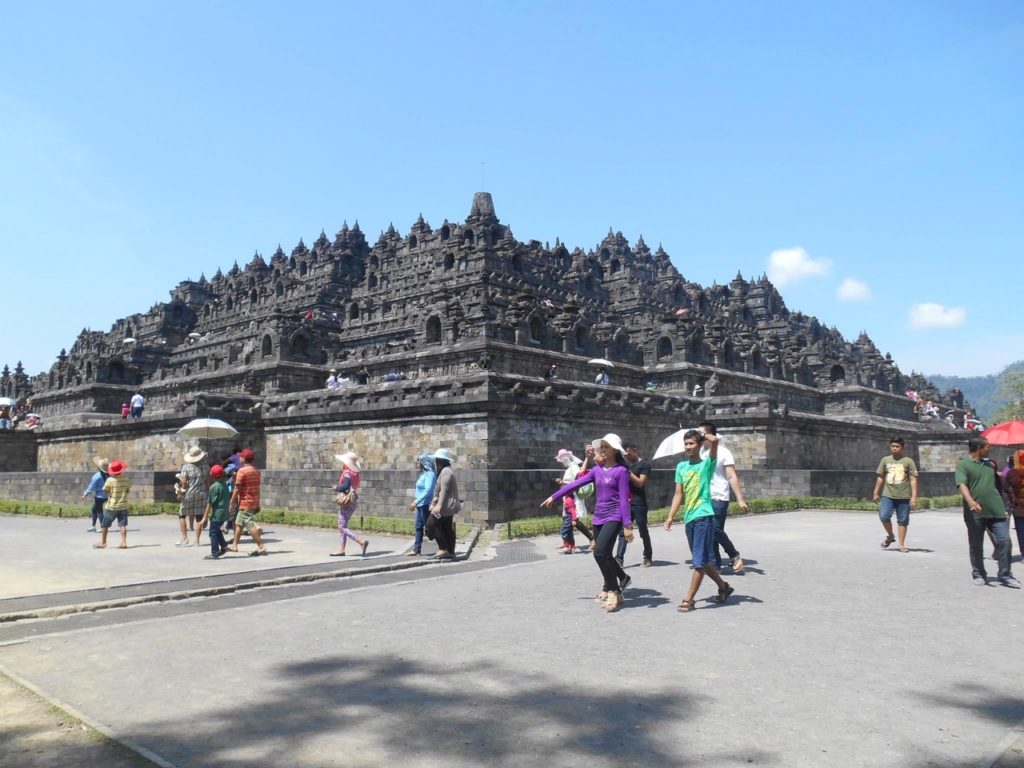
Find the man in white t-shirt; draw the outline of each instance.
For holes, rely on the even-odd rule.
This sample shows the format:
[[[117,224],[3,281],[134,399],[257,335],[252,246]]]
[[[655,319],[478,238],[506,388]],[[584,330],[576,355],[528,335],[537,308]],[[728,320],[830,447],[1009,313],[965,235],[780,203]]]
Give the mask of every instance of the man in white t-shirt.
[[[716,565],[719,570],[722,566],[721,549],[724,548],[729,558],[734,573],[742,573],[744,568],[743,559],[724,530],[730,501],[730,488],[743,512],[749,512],[749,506],[744,499],[741,486],[735,468],[734,458],[730,451],[719,443],[715,472],[711,479],[711,498],[715,521],[716,557]],[[702,434],[717,435],[717,429],[712,422],[705,421],[697,427]],[[702,447],[701,453],[702,459],[707,449]]]
[[[142,392],[136,392],[132,397],[130,401],[130,414],[132,418],[141,418],[143,413],[145,403],[145,399],[141,393]]]

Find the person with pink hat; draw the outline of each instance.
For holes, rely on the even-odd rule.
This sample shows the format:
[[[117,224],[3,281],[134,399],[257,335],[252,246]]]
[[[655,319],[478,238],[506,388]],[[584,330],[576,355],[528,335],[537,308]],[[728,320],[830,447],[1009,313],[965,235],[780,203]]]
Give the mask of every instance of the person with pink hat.
[[[585,515],[586,508],[576,494],[568,494],[563,499],[563,520],[560,532],[562,543],[558,550],[564,554],[574,554],[577,550],[575,540],[574,529],[579,527],[593,547],[593,536],[581,520],[579,515],[581,506]],[[559,450],[554,459],[564,467],[563,476],[554,478],[554,482],[560,486],[575,481],[579,475],[582,464],[581,460],[575,456],[571,450],[563,448]]]
[[[114,460],[109,462],[107,470],[108,477],[103,486],[103,491],[107,497],[101,524],[101,539],[99,543],[92,545],[96,548],[101,549],[106,547],[109,529],[116,516],[120,531],[121,539],[119,549],[127,549],[127,530],[128,496],[131,484],[123,475],[126,468],[124,462],[120,460]]]

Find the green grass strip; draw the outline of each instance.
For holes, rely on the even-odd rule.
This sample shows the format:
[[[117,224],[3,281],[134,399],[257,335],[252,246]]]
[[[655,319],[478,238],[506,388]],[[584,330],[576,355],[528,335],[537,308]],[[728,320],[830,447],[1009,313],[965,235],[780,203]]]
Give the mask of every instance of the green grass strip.
[[[91,503],[87,505],[0,499],[0,514],[27,515],[41,517],[89,518],[91,514]],[[262,508],[257,519],[264,524],[274,523],[293,526],[337,530],[338,516],[333,513]],[[414,536],[414,521],[410,519],[354,515],[351,521],[352,527],[356,530]],[[174,503],[153,503],[142,505],[130,505],[129,515],[177,515],[178,505]],[[458,538],[466,538],[478,526],[470,524],[456,523],[456,534]]]

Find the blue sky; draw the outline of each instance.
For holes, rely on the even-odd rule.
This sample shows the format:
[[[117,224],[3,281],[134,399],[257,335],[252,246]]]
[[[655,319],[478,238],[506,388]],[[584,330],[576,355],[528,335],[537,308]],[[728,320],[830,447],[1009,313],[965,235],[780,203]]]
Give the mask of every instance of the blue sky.
[[[431,224],[465,219],[475,190],[492,191],[498,215],[518,237],[592,248],[611,229],[664,246],[685,278],[706,284],[769,273],[791,309],[815,315],[853,339],[862,329],[906,371],[968,375],[993,373],[1024,356],[1024,332],[1010,319],[1019,307],[1024,216],[1024,3],[995,2],[422,3],[0,3],[5,38],[0,53],[0,247],[7,285],[0,316],[5,333],[0,363],[22,360],[31,374],[47,368],[84,327],[107,330],[116,318],[151,307],[181,280],[294,245],[358,220],[372,242],[391,221],[404,234],[421,212]]]

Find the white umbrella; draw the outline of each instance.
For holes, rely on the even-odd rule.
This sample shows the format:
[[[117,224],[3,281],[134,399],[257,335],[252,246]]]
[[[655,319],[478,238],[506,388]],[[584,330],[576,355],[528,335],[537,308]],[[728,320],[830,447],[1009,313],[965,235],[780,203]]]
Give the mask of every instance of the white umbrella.
[[[592,359],[587,362],[587,365],[597,367],[613,368],[614,364],[610,361],[606,359],[600,358],[595,358],[597,359]]]
[[[203,439],[230,438],[238,434],[237,430],[229,424],[219,419],[205,418],[199,418],[193,420],[178,430],[177,434],[188,437],[193,437]]]
[[[15,400],[11,398],[7,397],[0,397],[0,407],[6,406],[9,407],[13,407],[15,404]]]
[[[188,338],[196,339],[200,339],[202,335],[197,332],[192,332],[188,334]]]
[[[127,344],[132,344],[136,343],[136,339],[132,337],[127,337],[122,340],[122,343]]]
[[[690,427],[685,427],[670,435],[662,441],[652,458],[654,460],[664,457],[670,456],[684,452],[684,434],[696,428]]]

